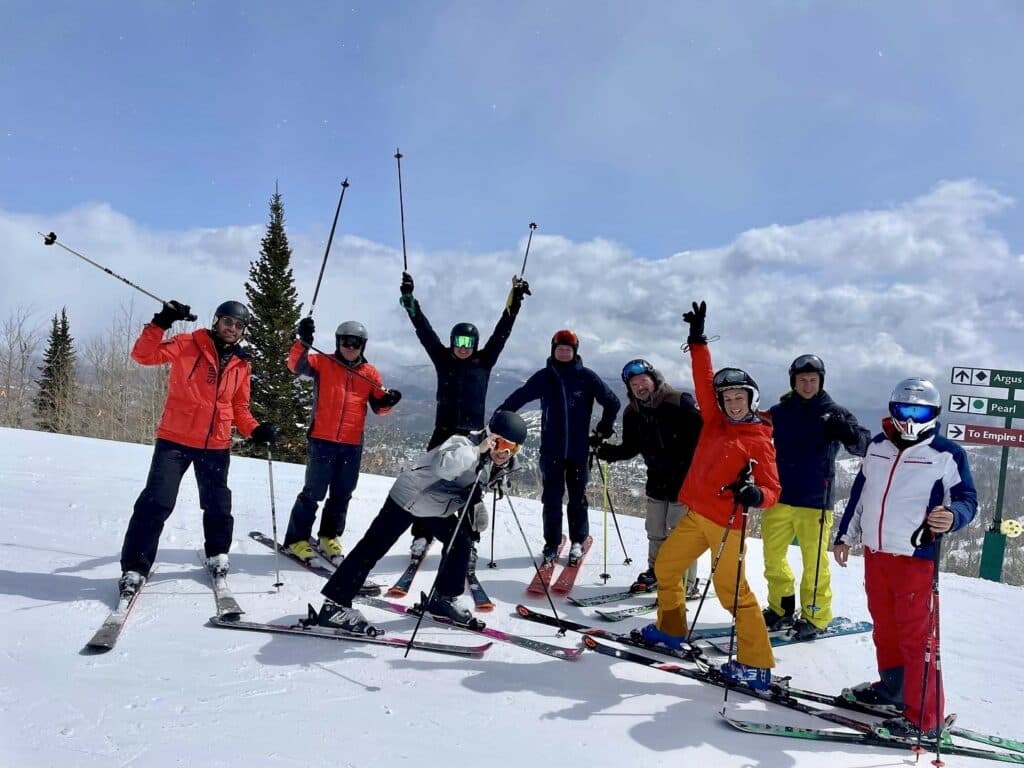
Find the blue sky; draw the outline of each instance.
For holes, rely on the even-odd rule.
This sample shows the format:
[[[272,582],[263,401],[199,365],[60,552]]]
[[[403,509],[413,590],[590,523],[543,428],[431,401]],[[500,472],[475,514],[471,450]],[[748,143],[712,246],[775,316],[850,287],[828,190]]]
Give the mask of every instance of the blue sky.
[[[625,355],[648,354],[681,377],[678,316],[693,298],[707,297],[726,324],[721,355],[784,384],[778,368],[805,350],[831,354],[847,375],[877,382],[865,399],[877,402],[892,377],[966,363],[1012,368],[1024,364],[1020,345],[1024,176],[1023,9],[1014,2],[830,2],[526,3],[8,2],[0,4],[0,248],[5,252],[3,306],[26,300],[43,317],[67,303],[83,335],[102,324],[97,294],[128,300],[122,286],[65,261],[27,276],[19,266],[37,254],[34,230],[57,229],[62,240],[154,287],[200,305],[239,293],[249,260],[255,257],[275,180],[282,189],[301,291],[314,279],[343,176],[351,180],[327,280],[336,280],[339,308],[326,312],[323,328],[355,315],[385,332],[396,362],[417,359],[394,299],[400,242],[394,149],[401,146],[411,263],[441,326],[466,318],[489,328],[492,312],[475,303],[500,302],[510,273],[518,267],[529,220],[540,224],[528,275],[538,291],[508,354],[525,367],[536,365],[553,328],[574,323],[590,341],[589,358],[615,373]],[[869,343],[846,349],[851,323]],[[497,271],[501,285],[475,284]]]

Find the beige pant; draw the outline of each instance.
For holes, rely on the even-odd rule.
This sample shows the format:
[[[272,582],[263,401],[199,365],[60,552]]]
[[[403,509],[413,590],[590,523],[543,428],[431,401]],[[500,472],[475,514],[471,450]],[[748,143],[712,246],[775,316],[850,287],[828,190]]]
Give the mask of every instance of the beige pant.
[[[648,562],[648,567],[653,570],[658,552],[662,544],[681,519],[687,510],[685,505],[678,502],[663,500],[658,500],[647,497],[646,504],[646,518],[645,525],[649,543]],[[697,581],[697,565],[696,561],[688,568],[686,588],[692,587]]]

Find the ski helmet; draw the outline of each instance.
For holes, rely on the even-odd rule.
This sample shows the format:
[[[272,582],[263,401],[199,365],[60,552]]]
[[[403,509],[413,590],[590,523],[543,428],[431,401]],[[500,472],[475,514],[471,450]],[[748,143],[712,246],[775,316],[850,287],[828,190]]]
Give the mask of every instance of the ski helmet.
[[[571,330],[567,329],[561,329],[552,336],[551,343],[551,352],[553,356],[556,347],[560,345],[570,346],[574,352],[574,356],[578,353],[579,341],[577,334]]]
[[[336,346],[340,348],[344,337],[357,338],[360,342],[359,348],[364,349],[368,338],[368,334],[364,325],[358,321],[350,320],[341,323],[336,330]]]
[[[223,317],[231,317],[243,322],[247,328],[251,321],[251,314],[249,310],[243,303],[233,300],[229,300],[220,304],[217,308],[214,315],[213,326]]]
[[[450,339],[450,345],[452,349],[459,348],[471,348],[474,352],[477,350],[479,339],[479,332],[476,326],[471,323],[465,322],[461,322],[454,325],[451,330]]]
[[[527,426],[523,418],[516,412],[505,410],[497,410],[492,416],[488,424],[489,433],[499,436],[518,445],[524,443],[527,438]]]
[[[714,375],[713,384],[717,396],[719,407],[724,411],[724,401],[722,396],[725,391],[733,389],[745,389],[749,394],[749,408],[752,413],[757,411],[759,403],[759,390],[755,381],[745,371],[735,368],[723,368]]]
[[[791,364],[789,368],[789,377],[791,389],[795,389],[795,379],[797,374],[804,373],[817,373],[820,378],[820,383],[819,390],[824,390],[824,381],[826,369],[822,360],[819,356],[812,354],[805,354],[796,358]]]
[[[900,381],[893,390],[889,400],[889,412],[903,439],[915,441],[921,438],[922,434],[934,427],[941,412],[941,396],[936,386],[926,379],[912,377]]]
[[[628,385],[631,378],[640,375],[647,375],[655,379],[656,372],[652,364],[645,360],[637,358],[630,361],[624,366],[621,373],[621,377],[624,383]]]

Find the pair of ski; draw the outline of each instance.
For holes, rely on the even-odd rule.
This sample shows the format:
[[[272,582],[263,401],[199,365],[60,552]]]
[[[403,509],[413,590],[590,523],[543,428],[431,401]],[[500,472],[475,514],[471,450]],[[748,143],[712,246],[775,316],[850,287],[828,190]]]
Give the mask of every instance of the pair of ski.
[[[309,571],[327,579],[333,576],[337,566],[319,552],[312,560],[304,560],[298,557],[282,544],[276,544],[273,539],[258,531],[252,531],[248,534],[250,538],[279,553]],[[359,595],[380,595],[383,587],[368,579],[361,588]]]
[[[634,616],[646,614],[657,610],[657,599],[642,602],[633,606],[613,611],[606,611],[596,608],[596,614],[605,621],[616,622]],[[641,591],[626,591],[597,596],[590,598],[576,599],[570,596],[569,601],[579,606],[586,607],[601,605],[607,602],[611,602],[624,600],[646,593]],[[687,602],[699,599],[703,593],[703,585],[707,584],[707,580],[698,580],[695,590],[687,593]],[[708,597],[713,597],[714,593],[709,591]]]
[[[149,575],[133,593],[119,595],[118,602],[114,609],[110,612],[100,627],[85,645],[85,650],[94,653],[106,653],[114,648],[129,616],[144,587],[157,569],[155,564]],[[216,575],[206,564],[205,554],[199,550],[198,555],[204,569],[210,578],[216,604],[217,618],[226,622],[237,621],[244,612],[231,592],[224,575]]]
[[[471,554],[470,566],[466,578],[467,584],[473,600],[475,610],[479,612],[488,612],[493,610],[495,606],[487,594],[476,574],[476,553],[475,548]],[[387,590],[387,596],[394,597],[403,597],[407,595],[424,559],[433,543],[431,539],[420,557],[413,557],[403,573],[399,576],[394,585]]]
[[[592,545],[592,537],[588,536],[582,544],[582,554],[575,562],[566,564],[562,569],[557,579],[552,582],[552,578],[557,561],[562,554],[567,543],[567,537],[563,534],[554,559],[547,563],[539,566],[536,574],[527,588],[527,593],[533,595],[543,595],[548,588],[555,595],[568,596],[574,586],[581,567]]]
[[[551,626],[562,626],[583,633],[586,647],[603,655],[638,664],[713,685],[733,690],[832,722],[853,731],[853,733],[824,729],[801,728],[753,722],[721,715],[730,725],[745,732],[852,743],[893,748],[914,748],[917,740],[876,733],[870,723],[805,703],[802,699],[875,715],[892,715],[886,711],[869,710],[840,696],[835,696],[788,686],[788,679],[776,681],[767,691],[755,690],[746,685],[726,681],[718,669],[710,665],[699,649],[694,647],[679,650],[645,644],[634,636],[621,635],[569,621],[562,621],[520,605],[516,612],[524,619]],[[941,750],[947,753],[1013,763],[1024,764],[1024,743],[961,728],[951,728],[948,735],[1014,751],[1003,752],[956,744],[944,739]],[[598,638],[640,648],[653,653],[691,662],[694,668],[654,659],[635,651],[603,644]]]

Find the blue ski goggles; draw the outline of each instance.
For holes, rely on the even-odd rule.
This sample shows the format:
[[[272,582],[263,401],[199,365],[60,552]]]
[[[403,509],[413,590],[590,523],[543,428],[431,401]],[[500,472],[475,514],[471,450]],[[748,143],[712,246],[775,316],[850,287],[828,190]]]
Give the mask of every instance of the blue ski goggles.
[[[635,359],[630,361],[623,367],[621,375],[623,382],[628,383],[629,379],[638,375],[650,375],[653,369],[650,363],[642,359]]]
[[[912,421],[917,424],[923,424],[934,420],[938,417],[940,410],[939,406],[920,404],[898,403],[894,402],[889,405],[890,414],[898,421],[903,422]]]

